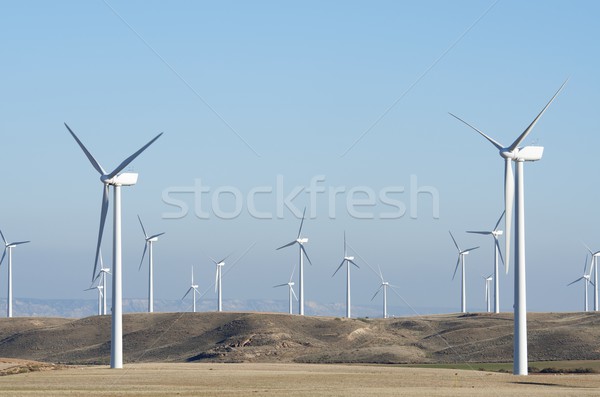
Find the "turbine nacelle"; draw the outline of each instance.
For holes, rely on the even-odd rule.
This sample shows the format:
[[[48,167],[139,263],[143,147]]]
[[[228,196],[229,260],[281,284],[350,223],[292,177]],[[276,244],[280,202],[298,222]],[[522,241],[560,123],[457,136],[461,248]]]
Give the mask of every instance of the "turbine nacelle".
[[[343,260],[349,261],[353,261],[355,259],[354,256],[347,256],[343,258],[345,259]]]
[[[308,242],[308,238],[299,238],[295,241],[300,244],[304,244]]]
[[[542,159],[544,148],[541,146],[527,146],[522,148],[517,148],[511,151],[507,148],[500,150],[500,156],[506,159],[510,159],[514,161],[537,161]]]
[[[156,242],[158,241],[158,237],[153,237],[146,240],[148,242]]]
[[[120,174],[108,179],[108,175],[103,175],[99,178],[104,184],[116,186],[132,186],[136,184],[138,179],[138,173],[133,173],[128,172]]]

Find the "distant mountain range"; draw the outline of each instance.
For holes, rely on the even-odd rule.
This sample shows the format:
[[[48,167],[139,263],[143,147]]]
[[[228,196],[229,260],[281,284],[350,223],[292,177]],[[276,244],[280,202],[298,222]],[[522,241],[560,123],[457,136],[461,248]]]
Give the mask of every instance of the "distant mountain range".
[[[49,317],[80,318],[97,315],[97,299],[45,299],[19,298],[13,300],[13,316],[18,317]],[[288,313],[288,302],[284,300],[223,300],[224,311],[241,312],[245,311],[266,312],[277,312]],[[320,316],[343,317],[345,313],[345,305],[337,303],[319,303],[312,301],[305,301],[305,311],[306,315]],[[388,310],[389,316],[411,316],[453,312],[452,308],[435,308],[431,307],[411,309],[407,307],[395,306],[389,306]],[[180,300],[157,299],[154,304],[155,312],[188,312],[192,309],[189,301],[185,302]],[[370,305],[366,306],[353,306],[353,317],[360,317],[377,318],[382,316],[382,310],[380,305]],[[123,313],[145,312],[147,308],[147,300],[141,299],[123,299]],[[215,311],[216,301],[203,299],[197,302],[196,312],[208,312]],[[6,299],[0,299],[0,318],[6,314]],[[107,303],[109,313],[110,311],[110,298]],[[298,311],[296,303],[293,311]]]

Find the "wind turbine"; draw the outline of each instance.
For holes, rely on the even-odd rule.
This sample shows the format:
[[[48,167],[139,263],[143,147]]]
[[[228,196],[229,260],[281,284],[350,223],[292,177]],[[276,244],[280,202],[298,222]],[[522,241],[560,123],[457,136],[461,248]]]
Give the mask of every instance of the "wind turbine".
[[[458,256],[456,266],[453,275],[452,280],[454,280],[458,268],[460,264],[462,269],[461,286],[461,312],[466,314],[466,284],[465,261],[465,256],[469,254],[472,251],[479,248],[479,246],[471,248],[465,250],[461,250],[454,237],[450,231],[449,232],[452,239],[458,251]]]
[[[292,281],[294,273],[295,267],[295,265],[293,269],[288,283],[276,285],[273,288],[288,286],[289,302],[289,314],[293,314],[293,299],[291,298],[295,298],[298,302],[298,298],[295,293],[292,287],[296,284]]]
[[[153,312],[153,243],[158,241],[158,237],[166,233],[165,232],[148,236],[145,229],[143,224],[139,215],[138,214],[138,219],[142,229],[145,238],[145,242],[143,254],[140,263],[138,271],[141,269],[146,251],[148,249],[149,261],[149,272],[148,305],[148,312],[151,313]]]
[[[99,277],[100,279],[99,285],[103,288],[102,300],[103,300],[102,306],[102,310],[101,314],[106,316],[107,312],[106,297],[108,293],[106,277],[107,274],[111,274],[110,272],[110,268],[105,268],[103,264],[102,256],[101,252],[99,257],[100,263],[100,269],[97,275],[93,281],[94,283]]]
[[[191,284],[189,288],[185,294],[180,300],[184,300],[187,295],[191,292],[193,292],[193,311],[195,314],[196,310],[196,294],[201,294],[198,290],[198,285],[194,284],[194,280],[193,265],[192,266],[192,270],[191,275],[192,273],[191,280]]]
[[[358,268],[360,267],[354,262],[354,256],[348,256],[347,253],[346,235],[344,231],[344,256],[342,261],[338,267],[333,274],[332,277],[339,271],[344,264],[348,265],[347,266],[346,289],[346,317],[351,319],[351,305],[350,274],[351,264]]]
[[[98,294],[98,316],[102,315],[102,301],[104,296],[103,287],[103,286],[99,284],[86,289],[83,291],[95,290],[93,289],[97,290]]]
[[[490,275],[486,277],[482,276],[484,280],[485,284],[485,299],[487,311],[488,313],[491,312],[491,302],[490,295],[491,287],[490,285],[493,279],[492,274],[490,274]]]
[[[217,311],[222,313],[222,269],[225,264],[225,261],[231,254],[219,261],[216,261],[212,258],[210,258],[216,266],[215,281],[215,291],[218,295],[217,306]]]
[[[532,146],[518,147],[529,134],[537,122],[564,87],[567,82],[566,80],[550,100],[531,123],[517,138],[510,146],[505,147],[478,129],[456,116],[450,113],[454,117],[476,131],[493,145],[494,145],[505,162],[505,177],[504,190],[506,218],[505,216],[506,270],[508,274],[509,267],[512,213],[515,193],[517,197],[515,208],[516,225],[515,230],[515,277],[514,286],[515,290],[514,315],[514,354],[513,375],[528,375],[526,307],[526,289],[525,248],[524,183],[523,163],[527,161],[539,161],[542,157],[544,148],[540,146]],[[516,179],[513,174],[512,162],[516,162]]]
[[[566,286],[569,286],[583,280],[584,282],[584,311],[587,312],[589,311],[588,304],[588,285],[590,282],[593,286],[595,284],[591,281],[591,277],[592,267],[590,267],[590,273],[586,275],[587,261],[587,256],[584,264],[583,275],[579,278],[573,281]]]
[[[484,235],[491,235],[494,240],[494,295],[494,312],[499,314],[499,284],[498,257],[504,262],[500,248],[498,240],[499,236],[503,234],[503,230],[498,230],[499,225],[505,213],[503,212],[494,227],[491,231],[467,231],[467,233],[479,234]]]
[[[92,280],[96,276],[101,243],[109,204],[109,187],[113,187],[114,198],[113,213],[113,269],[112,302],[111,351],[111,368],[122,368],[123,364],[122,345],[122,279],[121,274],[122,270],[121,255],[121,186],[132,186],[137,184],[138,173],[126,173],[118,174],[126,167],[140,154],[159,138],[163,134],[160,133],[145,145],[122,162],[112,172],[107,173],[65,122],[65,126],[76,141],[94,168],[100,175],[100,180],[103,185],[101,212],[97,245]]]
[[[0,260],[0,265],[1,265],[8,250],[8,285],[7,308],[7,317],[11,318],[13,315],[12,294],[13,296],[12,287],[12,249],[18,245],[28,243],[31,241],[25,241],[15,242],[9,243],[4,236],[0,230],[0,236],[1,236],[5,246],[2,256]]]
[[[312,265],[312,263],[305,250],[304,245],[308,242],[308,238],[301,238],[301,233],[306,211],[306,206],[304,210],[300,227],[298,233],[297,237],[295,240],[276,249],[277,250],[288,247],[293,245],[298,244],[299,248],[299,314],[304,316],[304,285],[303,281],[304,275],[304,266],[303,259],[305,255],[309,263]]]
[[[381,282],[380,286],[379,287],[375,292],[371,299],[372,302],[381,290],[382,292],[383,290],[383,317],[384,319],[388,318],[387,309],[387,291],[388,287],[394,287],[385,281],[380,268],[379,269],[379,274]]]
[[[590,277],[593,271],[594,277],[594,281],[591,283],[594,287],[594,311],[598,311],[598,271],[597,273],[598,266],[597,259],[600,255],[600,251],[593,252],[588,246],[584,244],[585,248],[587,249],[591,256]]]

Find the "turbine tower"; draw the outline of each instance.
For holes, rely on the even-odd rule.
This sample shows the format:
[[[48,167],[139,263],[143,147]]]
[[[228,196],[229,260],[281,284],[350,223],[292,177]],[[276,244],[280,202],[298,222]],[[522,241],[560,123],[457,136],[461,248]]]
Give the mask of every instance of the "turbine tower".
[[[584,282],[584,311],[587,312],[589,311],[588,300],[588,284],[590,284],[590,282],[593,286],[594,284],[591,280],[591,275],[592,267],[590,267],[590,273],[586,274],[587,262],[587,255],[584,263],[583,274],[582,276],[568,284],[566,285],[569,286],[583,280]]]
[[[598,271],[597,273],[598,266],[597,259],[600,255],[600,251],[593,252],[588,246],[584,244],[584,245],[590,254],[591,258],[590,275],[591,275],[593,271],[594,276],[594,280],[592,284],[594,288],[594,306],[593,310],[598,312]]]
[[[380,268],[379,267],[379,272],[380,280],[381,282],[379,287],[375,292],[371,299],[372,302],[381,290],[382,292],[383,290],[383,317],[384,319],[388,318],[387,309],[387,291],[388,287],[394,287],[385,281]]]
[[[140,154],[159,138],[163,133],[159,134],[136,152],[127,158],[111,172],[107,173],[91,154],[67,124],[65,123],[66,128],[78,144],[94,168],[100,175],[100,180],[103,185],[101,212],[96,252],[92,277],[92,281],[97,273],[98,260],[109,203],[109,190],[112,185],[114,194],[113,215],[113,269],[111,339],[111,368],[122,368],[123,364],[122,329],[122,279],[121,274],[122,270],[121,243],[121,186],[132,186],[137,183],[138,173],[126,173],[118,174],[126,167]]]
[[[300,227],[298,233],[297,237],[295,240],[276,249],[277,250],[288,247],[293,245],[298,244],[299,248],[299,314],[304,316],[304,284],[303,280],[304,276],[304,265],[303,261],[304,255],[309,262],[312,266],[312,263],[305,250],[304,245],[308,242],[308,238],[302,238],[301,235],[304,220],[305,218],[306,208],[305,206]]]
[[[488,313],[491,312],[491,301],[490,297],[491,285],[490,285],[493,279],[492,274],[490,274],[490,275],[486,277],[482,276],[484,280],[485,284],[485,296],[486,308]]]
[[[454,280],[458,268],[460,264],[462,271],[461,284],[461,313],[466,313],[466,287],[465,256],[469,254],[472,251],[479,248],[479,246],[463,250],[460,249],[454,237],[450,231],[449,232],[452,239],[458,251],[458,256],[457,261],[452,280]]]
[[[348,265],[347,266],[346,289],[346,317],[351,319],[351,293],[350,274],[351,264],[358,268],[360,267],[354,262],[354,256],[348,256],[347,253],[346,235],[344,231],[344,256],[342,261],[338,267],[333,274],[332,277],[339,271],[344,264]]]
[[[138,219],[144,235],[145,239],[145,243],[142,257],[140,263],[138,271],[141,269],[146,251],[148,249],[149,261],[149,276],[148,299],[148,312],[151,313],[153,312],[153,243],[158,241],[158,237],[166,233],[165,232],[148,236],[145,229],[143,224],[139,215],[138,214]]]
[[[193,292],[193,311],[195,314],[196,310],[196,294],[200,294],[198,290],[198,285],[194,284],[194,277],[193,266],[192,264],[191,277],[191,284],[189,288],[182,298],[180,300],[184,300],[187,295],[191,292]]]
[[[296,284],[292,281],[295,269],[295,265],[292,271],[292,273],[288,282],[288,283],[276,285],[273,288],[288,286],[288,291],[289,299],[288,297],[289,305],[289,314],[293,314],[293,298],[295,298],[298,302],[298,298],[295,293],[293,287]]]
[[[513,375],[528,375],[527,342],[526,284],[525,251],[524,177],[523,168],[523,163],[527,161],[539,161],[542,157],[544,147],[534,146],[518,147],[532,130],[535,125],[567,83],[566,80],[550,100],[531,123],[517,138],[510,146],[505,147],[478,129],[453,114],[450,114],[476,131],[493,145],[494,145],[505,162],[505,177],[504,190],[506,215],[505,220],[505,239],[506,273],[509,269],[511,225],[513,218],[513,204],[516,193],[515,217],[516,221],[515,232],[515,247],[514,312],[514,356]],[[516,179],[513,174],[512,162],[515,162],[516,172]]]
[[[7,308],[7,317],[9,318],[13,317],[13,311],[12,298],[13,294],[12,287],[12,249],[21,244],[29,243],[31,241],[25,241],[15,242],[9,243],[4,236],[0,230],[0,236],[1,236],[5,246],[2,257],[0,260],[0,267],[8,251],[8,285]]]
[[[505,212],[503,212],[494,227],[491,231],[467,231],[467,233],[479,234],[484,235],[491,235],[494,240],[494,304],[494,313],[500,313],[499,304],[499,283],[498,258],[500,258],[504,264],[504,262],[498,240],[499,236],[503,234],[503,230],[498,230],[499,225],[503,217]]]

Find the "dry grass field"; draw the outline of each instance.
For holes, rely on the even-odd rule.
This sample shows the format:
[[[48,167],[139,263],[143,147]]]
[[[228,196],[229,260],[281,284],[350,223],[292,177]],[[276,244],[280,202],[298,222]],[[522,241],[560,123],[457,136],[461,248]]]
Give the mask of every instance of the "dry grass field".
[[[98,396],[102,395],[119,396],[361,396],[594,396],[600,395],[600,375],[532,375],[524,378],[506,374],[448,369],[410,368],[380,365],[375,366],[328,364],[289,364],[246,363],[240,364],[199,363],[127,364],[123,370],[111,370],[104,366],[75,366],[58,370],[34,372],[0,377],[0,396]]]

